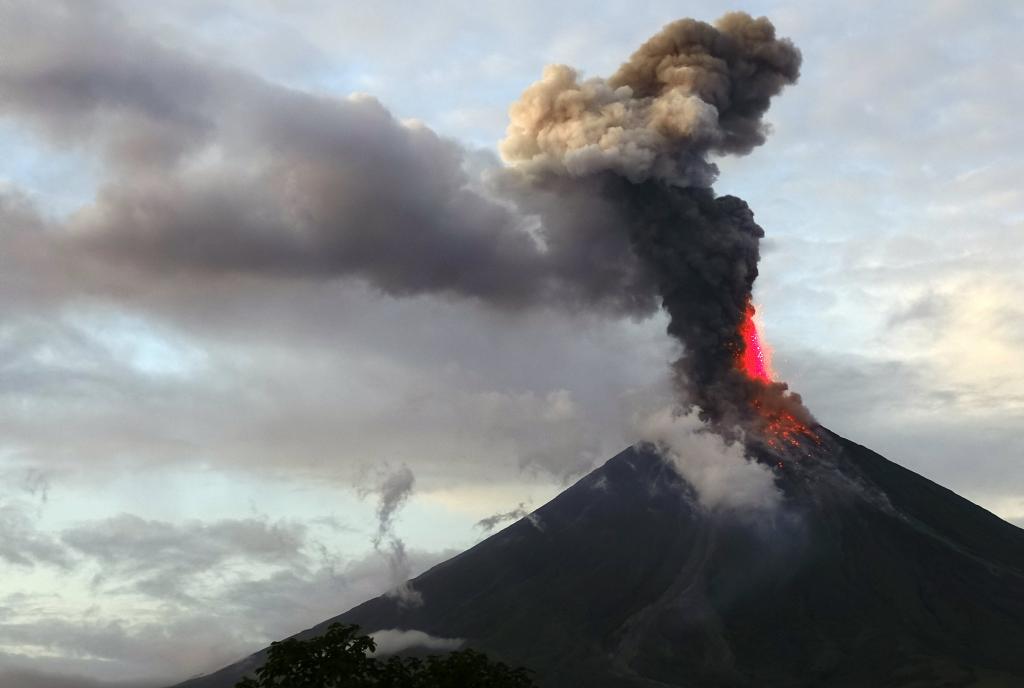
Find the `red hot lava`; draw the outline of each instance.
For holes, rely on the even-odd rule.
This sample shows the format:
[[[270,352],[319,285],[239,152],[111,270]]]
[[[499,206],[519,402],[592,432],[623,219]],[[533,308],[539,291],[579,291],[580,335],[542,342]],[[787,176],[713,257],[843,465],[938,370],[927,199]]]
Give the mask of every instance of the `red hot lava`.
[[[799,448],[803,440],[809,439],[820,445],[820,439],[814,431],[790,412],[780,408],[766,408],[763,398],[755,398],[752,403],[762,420],[762,431],[769,446],[779,451],[786,444]],[[774,382],[775,374],[771,367],[770,350],[760,337],[754,318],[756,311],[753,305],[748,303],[739,332],[743,341],[743,348],[736,356],[736,365],[746,376],[767,386]]]
[[[770,351],[761,341],[754,319],[755,309],[752,304],[747,303],[745,317],[740,327],[740,334],[744,343],[744,347],[738,358],[739,367],[748,377],[768,383],[774,379],[774,374],[771,368]]]

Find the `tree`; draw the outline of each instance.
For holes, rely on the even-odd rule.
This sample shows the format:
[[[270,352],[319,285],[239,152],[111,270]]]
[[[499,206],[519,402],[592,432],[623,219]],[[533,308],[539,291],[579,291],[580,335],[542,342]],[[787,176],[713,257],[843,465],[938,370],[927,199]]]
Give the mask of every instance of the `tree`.
[[[424,658],[394,657],[383,660],[370,656],[377,646],[371,637],[360,635],[358,626],[334,623],[325,634],[305,641],[293,638],[274,643],[270,646],[266,663],[255,672],[256,678],[244,678],[235,688],[534,688],[529,671],[490,660],[485,654],[471,650],[463,650]]]

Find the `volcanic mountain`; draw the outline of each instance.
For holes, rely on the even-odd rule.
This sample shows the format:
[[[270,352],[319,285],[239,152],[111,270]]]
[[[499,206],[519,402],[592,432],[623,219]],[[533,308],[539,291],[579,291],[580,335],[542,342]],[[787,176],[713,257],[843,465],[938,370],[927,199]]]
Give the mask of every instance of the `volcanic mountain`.
[[[759,457],[773,466],[784,505],[771,511],[710,510],[702,506],[693,488],[648,444],[621,452],[536,512],[411,581],[424,598],[422,606],[403,606],[387,595],[373,599],[299,635],[317,635],[333,621],[358,624],[365,630],[416,629],[438,637],[459,639],[504,661],[533,668],[542,687],[847,687],[1024,686],[1024,531],[932,482],[820,427],[818,444],[800,452],[793,448]],[[216,673],[181,684],[181,688],[227,688],[263,660],[262,652]]]

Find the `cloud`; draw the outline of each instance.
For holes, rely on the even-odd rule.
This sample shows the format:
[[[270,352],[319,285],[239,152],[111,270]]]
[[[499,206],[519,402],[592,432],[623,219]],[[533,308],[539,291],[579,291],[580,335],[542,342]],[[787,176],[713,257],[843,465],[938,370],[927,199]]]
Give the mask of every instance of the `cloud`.
[[[43,511],[61,507],[46,497],[54,487],[49,479],[33,469],[5,474],[9,495],[3,509],[4,542],[12,548],[8,566],[33,567],[40,584],[0,599],[0,677],[42,686],[74,685],[78,675],[88,675],[98,688],[116,688],[124,681],[164,685],[200,671],[213,670],[278,639],[321,621],[327,608],[337,613],[388,590],[393,568],[376,554],[344,558],[318,539],[339,526],[323,519],[301,523],[257,518],[170,522],[128,514],[78,523],[55,533],[43,526]],[[413,576],[454,553],[402,549],[406,576]],[[61,588],[47,592],[46,579],[56,576]],[[14,569],[7,569],[8,580],[19,580]],[[18,513],[17,523],[7,515]]]
[[[377,516],[378,520],[378,529],[374,539],[375,543],[379,543],[385,536],[391,534],[394,518],[398,510],[408,499],[412,494],[415,482],[415,476],[407,466],[403,466],[385,475],[381,480],[371,491],[378,496]]]
[[[375,551],[358,557],[344,558],[336,554],[320,566],[294,567],[280,570],[266,577],[254,577],[231,584],[223,594],[215,597],[224,601],[226,609],[257,629],[265,638],[276,639],[323,621],[326,613],[340,613],[360,603],[390,591],[391,581],[389,563]],[[415,576],[456,554],[455,550],[428,551],[410,548],[406,552],[410,575]]]
[[[0,669],[0,684],[10,688],[158,688],[160,684],[152,681],[102,681],[79,675],[63,674],[25,669]]]
[[[482,303],[517,322],[502,323],[512,329],[528,318],[524,308],[646,317],[658,308],[652,279],[631,254],[629,233],[622,231],[623,209],[588,182],[542,188],[414,122],[399,120],[370,97],[337,98],[292,89],[194,55],[110,6],[58,3],[42,9],[16,3],[6,10],[27,29],[10,33],[11,59],[0,72],[5,111],[53,145],[83,148],[102,162],[97,199],[64,222],[46,220],[30,208],[17,210],[33,228],[23,231],[30,260],[19,261],[19,275],[51,284],[50,307],[66,313],[99,308],[138,313],[143,328],[162,328],[168,321],[204,338],[199,345],[234,336],[250,361],[260,353],[250,335],[282,328],[285,337],[262,335],[272,348],[317,334],[336,337],[343,318],[338,305],[346,293],[415,297],[404,312],[440,331],[430,299],[455,297],[467,309]],[[46,439],[49,461],[78,455],[125,456],[144,443],[150,456],[214,451],[251,460],[270,454],[307,464],[337,447],[338,408],[324,409],[312,389],[347,374],[341,365],[326,365],[309,376],[310,364],[283,363],[281,349],[248,367],[271,371],[284,364],[307,372],[298,405],[266,404],[266,391],[244,377],[244,361],[214,368],[215,359],[198,349],[212,381],[198,392],[195,369],[172,363],[182,349],[160,355],[184,372],[178,381],[132,369],[95,340],[102,316],[84,337],[81,328],[51,321],[39,339],[67,338],[66,361],[79,361],[78,348],[104,359],[101,366],[72,370],[84,396],[113,395],[109,403],[78,407],[66,427],[81,441]],[[579,407],[542,419],[552,432],[524,433],[525,410],[513,422],[496,418],[493,426],[520,466],[568,475],[581,473],[617,447]],[[751,57],[761,43],[778,46],[767,23],[735,15],[722,19],[720,30],[733,38],[707,49],[739,71],[729,77],[755,120],[782,83],[767,74],[795,70],[793,50]],[[722,140],[739,135],[738,104],[721,101],[710,71],[698,84],[677,83],[663,74],[666,94],[692,87],[723,108]],[[512,407],[533,396],[555,405],[574,400],[567,389],[481,389],[479,385],[457,402],[506,397]],[[19,415],[11,439],[39,451],[42,416]],[[229,414],[230,407],[256,406],[255,435],[210,422]],[[33,379],[51,384],[70,371],[27,361]],[[741,74],[747,61],[765,78],[763,94]],[[639,62],[625,80],[639,90],[647,76]],[[709,25],[686,23],[665,31],[701,34]],[[14,327],[34,330],[27,302]],[[59,44],[43,49],[36,37],[60,34]],[[166,416],[169,406],[180,410],[175,424],[150,421]],[[120,412],[126,404],[135,420],[125,432]],[[494,342],[490,366],[504,344]]]
[[[34,235],[44,270],[66,261],[79,291],[115,294],[159,282],[200,279],[210,290],[241,276],[260,281],[357,279],[390,296],[452,296],[510,309],[560,304],[620,311],[654,310],[651,296],[638,301],[636,268],[629,261],[589,260],[601,248],[627,255],[625,239],[587,241],[586,216],[575,223],[563,212],[546,227],[543,249],[530,228],[536,219],[516,210],[510,198],[497,199],[466,171],[483,159],[417,122],[399,121],[372,97],[330,98],[281,87],[242,71],[202,61],[134,28],[111,5],[56,3],[43,8],[22,4],[7,5],[5,27],[22,26],[1,36],[10,49],[0,74],[0,111],[19,119],[56,146],[88,146],[102,158],[105,171],[94,203],[82,209],[59,231]]]
[[[273,524],[233,522],[192,523],[175,527],[123,516],[76,529],[72,536],[73,566],[61,573],[62,592],[44,599],[10,596],[0,604],[0,646],[8,651],[0,659],[0,671],[89,675],[97,680],[152,679],[165,685],[199,672],[213,670],[246,655],[273,641],[318,623],[326,617],[390,590],[391,568],[377,553],[345,558],[316,541],[307,529],[274,529]],[[416,549],[404,553],[409,575],[415,575],[453,555],[453,551],[428,552]],[[93,602],[84,607],[73,605],[76,587],[95,570],[102,576],[92,579]],[[302,539],[295,554],[296,544],[288,541],[293,535]],[[226,541],[236,537],[239,545],[232,550]]]
[[[245,468],[271,477],[278,497],[302,486],[348,483],[360,465],[387,459],[414,469],[419,493],[451,487],[468,493],[499,481],[503,505],[517,504],[527,478],[557,484],[617,452],[636,437],[626,421],[652,385],[663,384],[663,361],[678,353],[664,336],[665,320],[611,323],[579,313],[491,312],[458,295],[394,300],[356,275],[299,277],[297,262],[265,275],[242,266],[225,277],[209,263],[172,271],[141,244],[119,256],[94,243],[98,266],[54,245],[75,228],[103,234],[103,211],[127,207],[131,198],[175,201],[211,179],[207,200],[267,191],[264,160],[217,160],[225,120],[194,124],[177,104],[163,112],[127,107],[83,108],[78,123],[65,110],[4,116],[4,141],[35,126],[38,138],[14,140],[35,162],[4,158],[0,203],[0,419],[4,460],[33,465],[81,487],[75,500],[52,489],[49,508],[116,516],[127,476],[166,475],[169,467],[203,467],[219,478]],[[943,2],[903,15],[877,3],[819,6],[770,3],[761,8],[805,53],[800,85],[774,105],[766,156],[716,160],[733,190],[749,200],[775,249],[763,257],[756,295],[778,366],[824,424],[1008,516],[1015,517],[1023,484],[1019,372],[992,363],[1014,347],[1014,318],[1001,297],[980,303],[986,335],[972,339],[964,330],[939,352],[928,347],[928,332],[952,332],[972,321],[955,310],[983,294],[945,281],[952,273],[978,283],[1009,278],[1002,294],[1013,296],[1021,262],[1019,170],[1021,91],[1004,87],[1017,82],[1019,7],[1005,2]],[[614,73],[619,59],[680,10],[673,2],[628,5],[447,4],[448,12],[386,3],[376,6],[303,4],[282,15],[267,3],[224,1],[159,5],[144,16],[126,2],[122,14],[97,14],[93,26],[106,45],[122,46],[126,22],[143,63],[243,66],[213,73],[266,76],[256,81],[288,103],[294,93],[355,113],[344,94],[368,89],[387,102],[398,134],[411,114],[487,146],[502,136],[505,108],[548,62],[578,65],[582,76]],[[377,595],[390,578],[382,558],[324,560],[309,546],[306,559],[192,593],[226,624],[272,640],[322,620],[322,612]],[[109,348],[111,333],[126,342],[172,342],[170,361],[192,360],[182,350],[200,351],[203,363],[160,378]],[[244,521],[250,495],[241,487],[203,506],[157,490],[146,497],[153,507],[216,522],[229,512]],[[103,618],[134,619],[164,598],[109,581]],[[100,212],[66,221],[64,179],[70,175],[80,187],[122,187],[121,194],[89,201]],[[888,331],[885,320],[931,289],[956,309]],[[495,166],[494,158],[453,144],[472,183]],[[53,564],[16,565],[5,562],[9,586],[54,572]],[[467,129],[445,117],[453,102],[495,114]],[[37,519],[32,501],[19,508],[33,534],[80,559]],[[175,160],[164,171],[174,186],[153,190],[153,178],[128,172]],[[119,659],[67,667],[69,673],[96,675],[130,663]],[[573,415],[544,414],[549,396],[565,391],[573,402]],[[222,652],[220,665],[261,644],[252,639]],[[69,591],[58,616],[78,621],[77,601]],[[706,19],[717,15],[718,4],[698,1],[689,12]],[[170,670],[198,667],[198,655],[180,655]],[[28,14],[77,10],[25,2]],[[40,605],[7,599],[3,607],[35,613]],[[176,614],[193,614],[192,603],[170,596]],[[7,32],[34,30],[27,22],[6,21]],[[170,523],[169,516],[146,513],[143,520]],[[12,60],[21,37],[6,36]],[[88,488],[105,491],[102,504],[86,494]],[[115,142],[121,122],[132,136]],[[410,540],[414,570],[423,564]],[[1000,388],[985,388],[996,370]],[[242,216],[248,231],[261,219]],[[410,28],[396,44],[395,27]],[[995,509],[1010,497],[1014,509]],[[454,27],[451,10],[466,20]]]
[[[663,363],[669,350],[653,322],[650,328],[541,314],[511,319],[446,303],[422,304],[334,288],[284,290],[272,299],[198,297],[189,308],[222,310],[219,319],[192,311],[181,315],[185,322],[169,322],[157,314],[89,305],[68,311],[7,319],[0,327],[0,346],[5,352],[0,385],[5,444],[45,471],[118,470],[139,456],[149,468],[209,464],[219,470],[261,467],[287,475],[308,474],[339,484],[354,479],[358,465],[387,457],[410,466],[428,490],[457,481],[515,480],[522,466],[539,476],[578,475],[627,444],[622,413],[630,388],[664,375]],[[411,329],[400,339],[391,335],[394,321],[409,323]],[[594,376],[594,366],[605,366],[606,374]],[[615,367],[603,364],[610,359],[622,360]]]
[[[55,537],[40,527],[39,522],[41,509],[47,503],[50,484],[48,476],[37,469],[30,469],[17,471],[4,471],[0,476],[5,485],[0,490],[0,561],[17,567],[32,568],[38,565],[51,565],[67,569],[71,564],[71,558]]]
[[[376,494],[378,498],[377,513],[377,530],[372,539],[373,546],[376,552],[384,557],[388,565],[390,581],[390,588],[387,594],[394,597],[404,606],[420,606],[423,602],[422,594],[414,589],[409,581],[411,574],[411,568],[404,541],[394,533],[393,523],[397,512],[412,494],[416,477],[406,465],[382,476],[376,485],[368,489],[364,489],[363,494]]]
[[[476,523],[476,527],[480,528],[486,533],[488,533],[496,528],[500,524],[507,521],[517,521],[530,515],[524,504],[526,503],[521,502],[516,508],[506,512],[491,515],[480,520]]]
[[[422,631],[411,629],[407,630],[399,629],[388,629],[372,632],[371,636],[376,644],[375,655],[382,656],[397,654],[409,649],[420,648],[430,650],[447,651],[456,650],[463,645],[464,640],[452,638],[443,638],[432,636]]]
[[[879,354],[867,356],[838,352],[828,355],[805,349],[786,351],[790,369],[787,373],[826,426],[1002,515],[1014,515],[1017,509],[1006,506],[1019,500],[1024,472],[1017,458],[1024,447],[1018,428],[1024,420],[1019,397],[1010,396],[1012,389],[984,384],[962,384],[963,377],[948,374],[951,363],[936,362],[923,347],[917,360]]]
[[[52,537],[36,529],[33,518],[17,504],[3,503],[0,508],[0,559],[12,564],[29,567],[42,563],[67,566],[69,561],[66,553]]]
[[[102,572],[93,580],[96,585],[108,581],[118,586],[133,580],[135,589],[166,598],[187,595],[189,584],[204,573],[224,568],[230,560],[244,561],[246,566],[257,564],[284,564],[305,558],[306,532],[304,525],[284,522],[272,523],[255,519],[230,519],[209,523],[195,521],[179,524],[148,520],[129,514],[122,515],[70,528],[61,533],[61,540],[71,551],[100,563]]]
[[[894,310],[889,317],[887,323],[890,328],[894,328],[914,324],[922,324],[926,325],[940,317],[947,306],[945,299],[940,295],[933,293],[927,293],[913,301],[904,307]]]
[[[665,409],[641,421],[639,431],[643,440],[652,443],[659,451],[695,489],[700,503],[710,509],[775,509],[781,502],[782,494],[775,484],[771,470],[763,464],[747,459],[742,442],[728,442],[719,435],[711,432],[693,415],[680,415],[672,409]]]
[[[195,667],[213,668],[231,658],[240,657],[257,639],[242,629],[233,628],[226,619],[220,619],[214,614],[200,612],[192,615],[173,614],[160,621],[150,622],[105,621],[47,618],[21,623],[0,623],[0,641],[6,648],[17,648],[21,655],[12,658],[21,664],[33,656],[48,656],[51,660],[46,668],[57,670],[62,663],[67,665],[70,672],[118,678],[171,681],[176,678],[184,678],[183,673],[193,673]]]

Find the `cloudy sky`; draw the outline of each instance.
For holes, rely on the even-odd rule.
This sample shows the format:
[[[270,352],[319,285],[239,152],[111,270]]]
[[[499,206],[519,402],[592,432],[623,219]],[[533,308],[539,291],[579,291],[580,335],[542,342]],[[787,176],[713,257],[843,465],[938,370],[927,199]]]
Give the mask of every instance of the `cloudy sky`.
[[[507,209],[475,188],[497,162],[510,105],[552,62],[607,76],[648,36],[684,14],[709,21],[734,8],[769,17],[803,52],[802,78],[772,103],[770,140],[748,156],[721,159],[716,190],[746,198],[767,233],[755,296],[777,368],[822,423],[1010,519],[1024,524],[1024,309],[1016,295],[1024,289],[1024,157],[1024,6],[1006,1],[856,2],[562,2],[327,3],[321,0],[179,0],[161,3],[0,0],[0,493],[0,684],[39,687],[157,685],[214,668],[385,590],[395,577],[421,570],[486,536],[480,520],[541,505],[568,483],[637,439],[639,418],[664,404],[672,347],[661,315],[627,317],[615,308],[578,308],[572,298],[533,308],[540,279],[527,266],[498,277],[525,249],[506,238]],[[437,229],[410,219],[442,195],[445,226],[468,242],[481,268],[469,276],[436,270],[468,244],[425,241]]]

